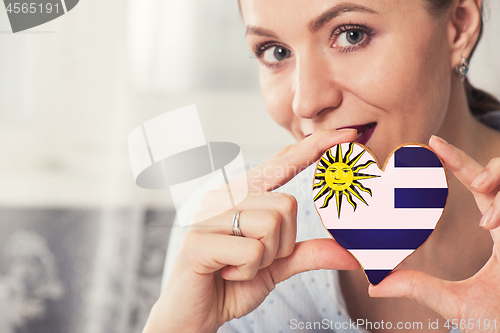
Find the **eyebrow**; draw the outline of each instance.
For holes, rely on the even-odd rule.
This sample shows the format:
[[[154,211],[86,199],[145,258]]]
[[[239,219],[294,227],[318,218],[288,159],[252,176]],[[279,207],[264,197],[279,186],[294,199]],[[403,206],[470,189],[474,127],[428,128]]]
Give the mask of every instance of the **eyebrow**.
[[[278,38],[276,34],[272,31],[264,28],[262,28],[251,26],[247,26],[245,35],[254,35],[273,38]]]
[[[324,25],[341,14],[349,12],[365,12],[373,14],[379,14],[374,10],[360,5],[356,5],[347,3],[342,3],[333,7],[326,11],[317,18],[311,21],[309,25],[310,32],[315,32],[322,28]]]
[[[317,18],[313,20],[309,23],[309,28],[311,32],[315,32],[322,28],[328,22],[344,13],[351,12],[365,12],[375,14],[379,14],[374,10],[360,5],[356,5],[348,3],[342,3],[333,7],[326,11]],[[252,26],[247,26],[245,35],[254,35],[272,38],[278,38],[277,34],[270,30],[263,28]]]

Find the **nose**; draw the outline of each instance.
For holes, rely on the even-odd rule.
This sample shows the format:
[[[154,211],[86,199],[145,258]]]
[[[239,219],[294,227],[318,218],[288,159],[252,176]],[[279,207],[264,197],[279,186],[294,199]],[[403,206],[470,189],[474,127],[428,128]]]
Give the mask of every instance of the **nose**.
[[[292,106],[294,113],[299,117],[309,119],[313,119],[326,112],[338,108],[342,101],[342,95],[340,85],[336,81],[332,62],[323,54],[315,54],[311,51],[305,55],[297,56],[295,71],[294,90],[294,94]]]

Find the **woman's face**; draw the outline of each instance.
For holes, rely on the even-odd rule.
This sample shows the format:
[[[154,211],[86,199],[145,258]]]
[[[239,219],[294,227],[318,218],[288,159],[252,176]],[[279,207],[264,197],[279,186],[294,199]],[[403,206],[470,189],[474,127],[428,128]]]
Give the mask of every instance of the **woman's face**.
[[[385,159],[396,146],[408,142],[427,142],[431,134],[437,133],[441,126],[449,104],[452,67],[449,37],[450,29],[446,18],[438,19],[430,15],[425,6],[425,1],[391,0],[364,1],[355,0],[241,0],[241,7],[247,30],[246,37],[248,44],[259,60],[260,82],[262,92],[268,111],[275,121],[292,133],[298,141],[319,129],[357,128],[358,132],[358,142],[365,144],[380,158]]]

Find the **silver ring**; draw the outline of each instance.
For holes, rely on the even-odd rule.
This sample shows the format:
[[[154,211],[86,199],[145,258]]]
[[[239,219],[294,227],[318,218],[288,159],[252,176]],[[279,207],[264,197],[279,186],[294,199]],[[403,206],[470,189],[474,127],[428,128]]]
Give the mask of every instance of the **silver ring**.
[[[243,237],[239,225],[239,220],[240,212],[242,211],[237,211],[233,217],[232,230],[233,235],[236,236]]]

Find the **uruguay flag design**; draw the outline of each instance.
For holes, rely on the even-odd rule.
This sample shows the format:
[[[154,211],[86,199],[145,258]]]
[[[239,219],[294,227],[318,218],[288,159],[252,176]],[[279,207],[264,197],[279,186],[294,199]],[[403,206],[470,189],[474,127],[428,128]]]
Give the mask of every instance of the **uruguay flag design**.
[[[361,264],[370,282],[375,285],[384,279],[396,266],[424,243],[434,230],[442,215],[448,196],[448,185],[445,171],[439,159],[431,150],[419,145],[405,145],[396,150],[387,161],[385,171],[381,171],[376,163],[369,163],[375,159],[360,144],[341,144],[340,150],[337,146],[330,149],[330,160],[334,162],[328,169],[317,167],[314,183],[319,185],[317,176],[321,171],[325,178],[335,163],[335,154],[344,154],[344,162],[358,158],[352,165],[347,164],[352,170],[368,175],[376,175],[380,177],[367,177],[358,181],[363,186],[355,185],[352,194],[335,192],[339,199],[332,199],[324,209],[324,200],[315,200],[315,206],[325,226],[336,241],[350,252]],[[323,188],[315,188],[312,195],[316,197]],[[333,191],[337,183],[333,183],[329,188]],[[348,194],[351,205],[346,203]],[[334,202],[339,202],[339,209]],[[343,153],[350,151],[349,155]]]

